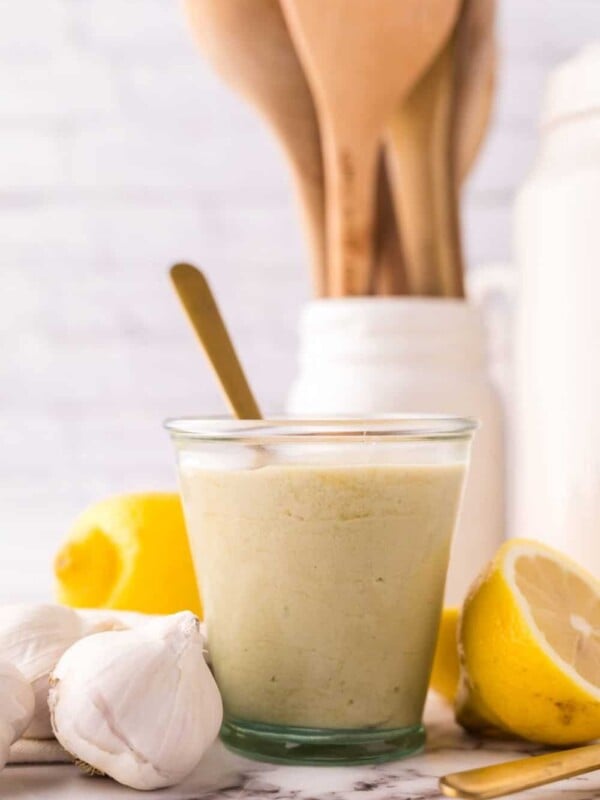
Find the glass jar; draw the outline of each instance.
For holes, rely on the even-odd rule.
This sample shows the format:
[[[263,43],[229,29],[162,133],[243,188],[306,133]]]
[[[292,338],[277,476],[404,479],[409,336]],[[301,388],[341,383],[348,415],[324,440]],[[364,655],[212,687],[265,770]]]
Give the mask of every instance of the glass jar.
[[[439,621],[450,547],[459,507],[475,423],[461,418],[406,417],[363,420],[253,421],[182,419],[166,423],[175,444],[186,523],[203,601],[211,662],[224,701],[225,719],[221,736],[227,746],[245,755],[266,760],[311,763],[359,763],[392,759],[417,751],[424,742],[422,715]]]

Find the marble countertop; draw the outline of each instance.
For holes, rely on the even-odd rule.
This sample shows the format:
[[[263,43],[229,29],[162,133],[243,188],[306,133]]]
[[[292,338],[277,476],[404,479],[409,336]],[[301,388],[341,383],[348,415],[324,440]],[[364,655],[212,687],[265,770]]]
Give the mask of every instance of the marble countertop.
[[[214,745],[193,774],[179,786],[150,793],[152,800],[300,800],[397,800],[437,798],[439,794],[437,783],[439,777],[445,773],[486,765],[541,752],[539,747],[523,743],[479,740],[468,736],[453,722],[450,710],[432,696],[428,702],[425,718],[428,730],[428,741],[424,753],[405,760],[376,766],[352,767],[311,767],[277,766],[250,761],[231,754],[219,742]],[[0,775],[0,797],[6,800],[114,800],[142,795],[109,779],[84,775],[74,765],[10,765]],[[532,800],[590,800],[600,798],[600,771],[532,790],[520,796]]]

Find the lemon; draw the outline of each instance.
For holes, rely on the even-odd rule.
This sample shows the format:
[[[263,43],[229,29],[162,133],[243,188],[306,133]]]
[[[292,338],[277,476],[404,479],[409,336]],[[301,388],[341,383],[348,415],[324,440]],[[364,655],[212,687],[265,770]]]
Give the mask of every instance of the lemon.
[[[59,602],[76,607],[90,607],[133,610],[149,613],[170,613],[188,609],[201,616],[201,606],[179,496],[169,493],[145,493],[116,496],[90,506],[76,521],[55,559],[56,593]]]
[[[457,720],[470,730],[496,730],[550,745],[576,744],[600,737],[600,583],[575,563],[551,548],[529,540],[512,540],[502,546],[488,568],[472,588],[465,602],[460,622],[459,641],[461,668],[461,684],[457,701]]]
[[[438,636],[430,681],[430,687],[450,702],[454,701],[459,681],[459,665],[457,631],[460,612],[458,608],[448,607],[443,610]]]

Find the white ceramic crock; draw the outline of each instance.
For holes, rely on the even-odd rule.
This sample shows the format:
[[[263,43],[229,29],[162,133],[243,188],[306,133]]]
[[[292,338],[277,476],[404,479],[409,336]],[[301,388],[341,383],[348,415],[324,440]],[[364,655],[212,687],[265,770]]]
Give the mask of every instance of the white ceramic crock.
[[[515,349],[515,472],[514,533],[537,538],[563,550],[600,576],[600,111],[600,43],[587,48],[553,72],[548,82],[542,117],[542,138],[534,167],[518,195],[515,212],[515,253],[519,279]]]
[[[458,531],[454,545],[447,585],[446,603],[456,604],[460,602],[473,579],[494,553],[504,536],[504,460],[502,415],[498,397],[487,371],[485,334],[480,312],[464,300],[414,298],[350,298],[314,301],[304,308],[300,325],[299,372],[289,394],[288,411],[294,414],[353,414],[426,413],[468,415],[478,418],[482,424],[473,444],[471,467]]]

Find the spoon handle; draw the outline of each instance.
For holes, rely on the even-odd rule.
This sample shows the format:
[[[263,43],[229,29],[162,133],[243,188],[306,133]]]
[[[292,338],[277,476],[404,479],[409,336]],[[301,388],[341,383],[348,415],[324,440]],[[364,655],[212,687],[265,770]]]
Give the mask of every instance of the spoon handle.
[[[170,271],[171,280],[192,326],[213,369],[233,413],[238,419],[251,420],[262,419],[261,414],[246,378],[211,290],[203,273],[189,264],[181,263],[172,267]]]
[[[481,768],[446,775],[440,779],[440,789],[445,796],[481,800],[498,797],[600,769],[600,745],[595,744],[512,761]]]
[[[360,142],[352,135],[345,142],[333,123],[322,114],[322,127],[325,173],[328,256],[331,272],[329,289],[332,296],[366,295],[370,292],[373,255],[378,141],[365,136]]]
[[[386,296],[405,295],[409,293],[405,266],[405,262],[401,239],[395,215],[389,180],[384,159],[380,157],[377,191],[377,204],[375,226],[375,258],[372,290],[374,294]]]
[[[399,106],[389,122],[386,152],[396,212],[401,223],[402,239],[406,260],[406,268],[411,294],[423,296],[438,296],[444,294],[437,262],[435,227],[434,191],[432,171],[435,124],[435,113],[440,86],[442,60],[438,57],[410,94]]]
[[[440,91],[437,102],[436,120],[432,158],[432,173],[435,210],[435,234],[438,264],[443,293],[447,297],[464,298],[464,273],[458,188],[456,177],[456,166],[453,149],[452,115],[455,100],[456,62],[456,33],[454,33],[440,55],[441,65]]]

